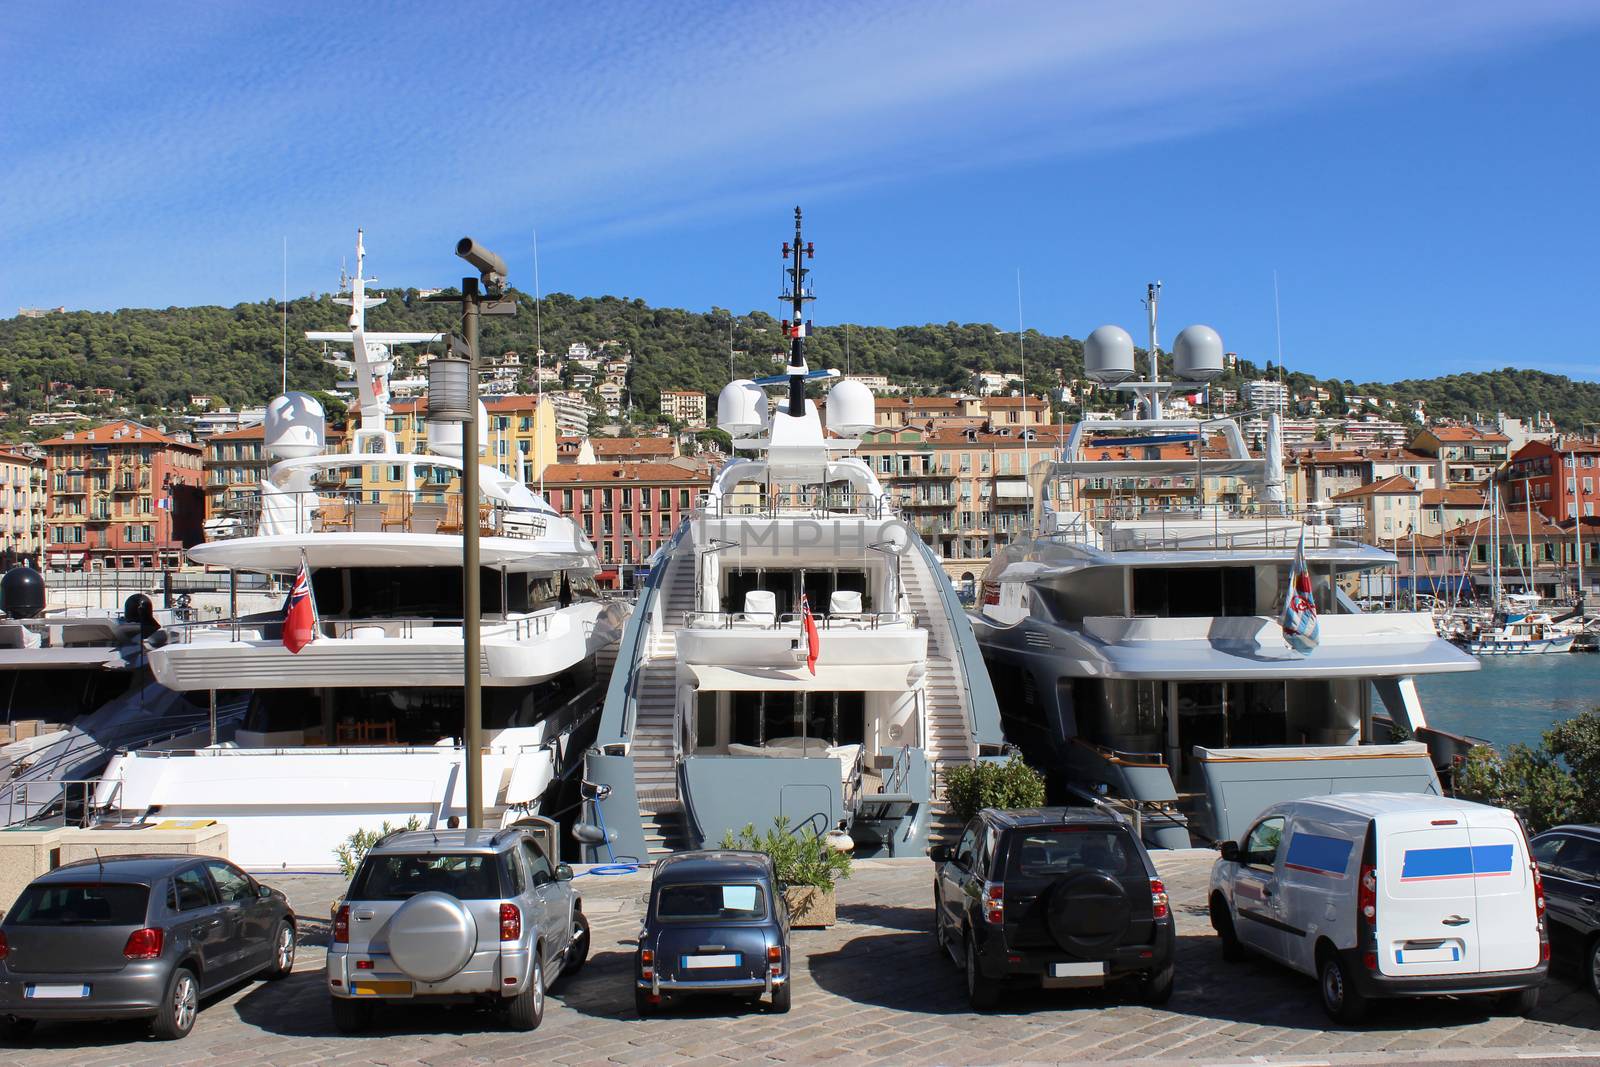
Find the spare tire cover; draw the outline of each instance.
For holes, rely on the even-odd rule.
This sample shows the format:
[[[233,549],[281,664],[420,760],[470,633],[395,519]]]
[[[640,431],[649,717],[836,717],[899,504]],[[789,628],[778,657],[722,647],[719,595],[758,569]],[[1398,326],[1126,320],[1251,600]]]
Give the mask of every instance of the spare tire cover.
[[[1051,887],[1047,904],[1047,923],[1052,936],[1061,948],[1079,954],[1091,954],[1115,945],[1127,931],[1131,915],[1131,905],[1124,887],[1118,879],[1098,871],[1080,871],[1057,880]]]
[[[467,964],[477,946],[477,928],[470,911],[460,900],[443,892],[424,892],[404,902],[390,920],[388,933],[389,953],[395,964],[406,974],[419,982],[438,982],[455,975]]]

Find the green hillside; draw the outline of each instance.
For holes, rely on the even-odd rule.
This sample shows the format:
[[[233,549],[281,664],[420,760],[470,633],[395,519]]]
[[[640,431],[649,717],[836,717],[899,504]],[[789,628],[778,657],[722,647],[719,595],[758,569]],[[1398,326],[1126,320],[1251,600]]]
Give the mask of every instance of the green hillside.
[[[45,410],[45,389],[50,381],[116,390],[117,402],[146,417],[186,406],[190,395],[203,394],[235,406],[261,403],[278,390],[282,329],[280,304],[271,300],[234,306],[123,310],[106,313],[74,312],[0,321],[0,373],[12,386],[0,399],[8,435],[15,437],[27,413]],[[714,394],[729,378],[730,314],[718,308],[708,313],[649,307],[641,301],[551,294],[541,311],[543,346],[548,353],[566,353],[569,344],[615,342],[613,350],[634,355],[629,387],[635,408],[653,412],[660,389],[691,388]],[[812,366],[881,374],[918,390],[941,392],[970,387],[976,370],[1020,371],[1017,334],[986,324],[951,323],[897,327],[828,326],[816,328],[807,346]],[[1352,394],[1394,398],[1405,407],[1422,398],[1433,417],[1549,412],[1558,424],[1571,430],[1600,419],[1600,385],[1542,372],[1511,369],[1384,384],[1322,380],[1291,371],[1285,379],[1297,389],[1320,383],[1336,398]],[[327,389],[336,381],[336,371],[322,361],[321,346],[303,340],[305,330],[338,328],[349,312],[325,296],[293,300],[288,306],[289,378],[292,388]],[[778,366],[771,357],[786,347],[777,321],[762,311],[732,316],[733,365],[740,376],[772,373]],[[1024,338],[1029,386],[1040,392],[1081,374],[1081,342],[1031,331]],[[374,330],[449,330],[457,318],[452,305],[421,302],[413,291],[391,291],[388,302],[367,313]],[[518,316],[484,319],[483,346],[486,359],[511,350],[530,357],[534,350],[536,321],[530,296],[517,292]],[[1275,371],[1246,362],[1223,378],[1222,386]]]

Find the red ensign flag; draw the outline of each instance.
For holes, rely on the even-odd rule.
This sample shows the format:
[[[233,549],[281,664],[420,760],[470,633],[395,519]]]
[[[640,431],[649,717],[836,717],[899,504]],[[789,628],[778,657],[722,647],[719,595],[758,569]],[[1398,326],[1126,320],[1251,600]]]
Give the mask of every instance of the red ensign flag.
[[[807,665],[811,674],[816,675],[815,667],[820,651],[820,637],[809,603],[808,597],[802,595],[802,604],[803,622],[807,643]]]

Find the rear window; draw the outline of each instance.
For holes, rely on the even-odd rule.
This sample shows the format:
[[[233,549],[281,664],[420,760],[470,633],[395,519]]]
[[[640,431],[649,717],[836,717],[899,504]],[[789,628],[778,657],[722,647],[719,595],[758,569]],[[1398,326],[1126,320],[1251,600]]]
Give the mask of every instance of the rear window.
[[[349,895],[352,900],[375,901],[405,900],[424,892],[442,892],[463,900],[499,899],[506,895],[505,886],[509,884],[499,856],[479,854],[434,854],[430,855],[386,855],[367,858],[353,881]]]
[[[656,908],[657,917],[664,921],[726,921],[763,919],[766,915],[765,893],[761,885],[747,883],[666,885],[659,890]]]
[[[25,889],[8,915],[7,922],[18,925],[48,926],[57,925],[120,925],[143,926],[146,918],[149,890],[147,886],[128,884],[34,884]]]
[[[1121,828],[1062,828],[1014,831],[1010,839],[1008,876],[1014,878],[1048,878],[1084,870],[1096,871],[1117,877],[1146,875],[1145,868],[1135,845]]]

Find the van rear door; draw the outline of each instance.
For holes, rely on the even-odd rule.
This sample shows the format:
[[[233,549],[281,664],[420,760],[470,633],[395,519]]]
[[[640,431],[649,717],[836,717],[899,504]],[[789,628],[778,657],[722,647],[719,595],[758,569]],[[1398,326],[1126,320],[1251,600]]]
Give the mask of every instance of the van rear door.
[[[1463,816],[1438,811],[1387,814],[1377,817],[1378,859],[1378,903],[1376,953],[1380,973],[1393,976],[1473,973],[1479,969],[1480,928],[1475,884],[1473,842]]]
[[[1497,810],[1473,811],[1468,816],[1476,874],[1472,880],[1476,891],[1478,915],[1479,968],[1486,972],[1527,969],[1539,965],[1540,945],[1530,866],[1521,829],[1509,813]]]

